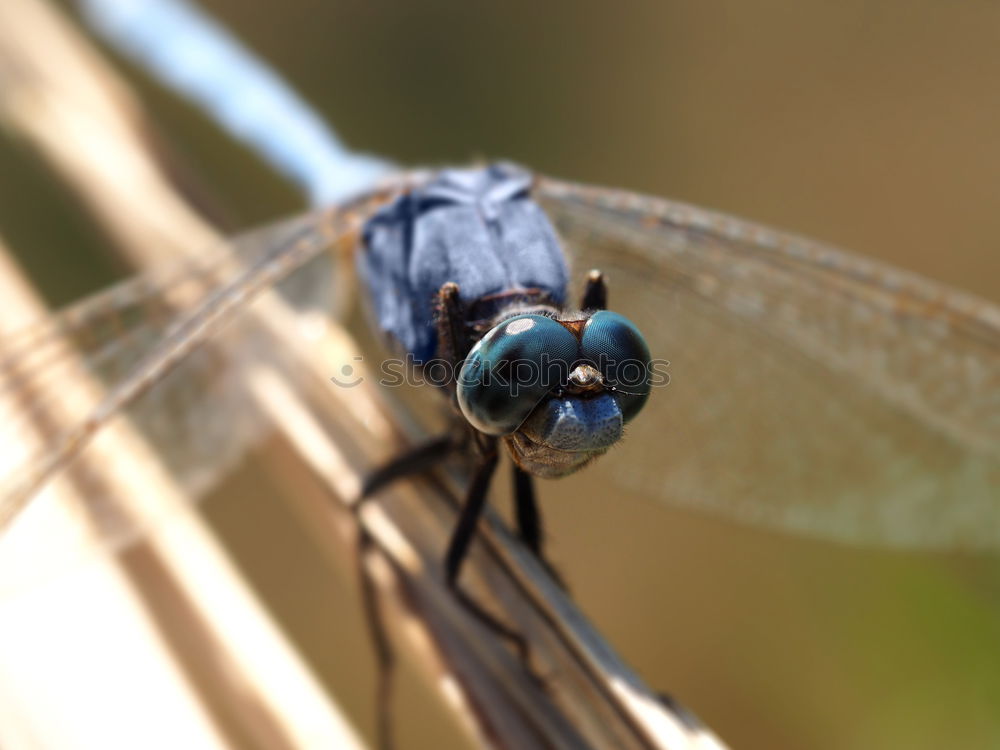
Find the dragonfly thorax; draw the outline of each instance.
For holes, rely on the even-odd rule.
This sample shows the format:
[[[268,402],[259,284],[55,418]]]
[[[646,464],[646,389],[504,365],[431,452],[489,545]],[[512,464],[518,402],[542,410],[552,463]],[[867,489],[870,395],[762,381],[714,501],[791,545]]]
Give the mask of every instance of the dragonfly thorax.
[[[444,284],[456,284],[461,304],[476,318],[491,318],[511,303],[510,295],[523,295],[525,304],[547,303],[560,308],[565,302],[569,271],[556,233],[544,212],[529,196],[533,175],[517,166],[495,165],[479,170],[445,170],[384,206],[364,226],[362,252],[358,254],[361,276],[366,280],[378,325],[420,363],[434,357],[438,352],[434,302]]]
[[[455,403],[471,427],[486,436],[505,439],[515,460],[527,471],[544,476],[560,476],[576,469],[614,445],[648,396],[649,351],[635,327],[622,317],[601,309],[605,297],[602,279],[591,276],[587,284],[601,288],[583,312],[565,310],[568,267],[558,239],[543,210],[530,199],[532,175],[516,166],[496,165],[480,170],[446,170],[382,208],[366,224],[360,263],[380,327],[404,347],[419,367],[435,358],[453,365]],[[623,382],[624,359],[633,363],[631,382]]]

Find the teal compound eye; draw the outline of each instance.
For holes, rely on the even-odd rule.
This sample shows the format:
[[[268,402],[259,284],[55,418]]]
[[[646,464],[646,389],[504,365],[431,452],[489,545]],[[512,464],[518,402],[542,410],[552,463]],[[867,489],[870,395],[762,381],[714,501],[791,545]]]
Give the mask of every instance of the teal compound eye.
[[[649,350],[644,338],[635,325],[622,315],[603,309],[593,314],[584,327],[581,344],[581,357],[596,367],[602,376],[605,386],[614,393],[625,420],[629,421],[642,409],[650,393],[651,359]]]
[[[476,430],[495,436],[511,434],[516,431],[543,398],[554,389],[564,385],[579,354],[579,343],[574,335],[557,321],[541,315],[526,314],[507,319],[490,330],[474,347],[462,365],[457,382],[457,400],[463,414]]]

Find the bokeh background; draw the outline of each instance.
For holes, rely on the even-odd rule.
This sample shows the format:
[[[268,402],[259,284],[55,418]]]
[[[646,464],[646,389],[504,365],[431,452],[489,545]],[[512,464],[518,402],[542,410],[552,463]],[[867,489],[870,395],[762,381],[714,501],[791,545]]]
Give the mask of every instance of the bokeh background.
[[[371,4],[354,0],[203,0],[202,4],[281,70],[352,146],[411,165],[464,162],[481,157],[506,157],[557,176],[678,198],[842,245],[1000,302],[1000,5],[984,2],[826,2],[469,3],[452,0]],[[713,518],[626,502],[610,503],[580,476],[543,488],[552,553],[583,609],[649,683],[676,696],[735,748],[981,748],[1000,747],[1000,569],[991,558],[863,550],[742,527]],[[253,478],[235,478],[207,507],[256,585],[363,730],[369,733],[372,666],[350,582],[319,577],[321,556]],[[58,305],[95,289],[124,273],[75,199],[19,144],[0,138],[0,229]],[[248,151],[214,129],[201,114],[119,60],[169,143],[182,177],[199,186],[204,211],[234,230],[302,209],[303,199]],[[398,734],[402,748],[455,747],[465,741],[433,694],[412,675],[403,679]]]

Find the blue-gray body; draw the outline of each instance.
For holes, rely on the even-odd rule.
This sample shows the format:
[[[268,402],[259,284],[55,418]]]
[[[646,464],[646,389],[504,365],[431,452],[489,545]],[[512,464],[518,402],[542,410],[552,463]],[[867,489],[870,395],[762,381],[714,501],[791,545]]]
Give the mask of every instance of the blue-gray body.
[[[503,378],[478,378],[475,366],[504,361],[541,362],[552,345],[569,372],[582,357],[589,358],[628,334],[623,323],[596,326],[594,340],[611,338],[592,352],[583,334],[592,312],[564,311],[569,271],[555,232],[543,210],[530,199],[531,173],[510,165],[494,165],[480,170],[446,170],[380,209],[364,227],[364,247],[359,256],[360,271],[367,284],[378,325],[420,364],[438,356],[436,300],[443,284],[456,283],[466,323],[481,326],[479,337],[462,366],[457,406],[475,430],[502,438],[517,465],[530,474],[556,478],[574,472],[619,441],[627,417],[623,409],[626,393],[602,386],[584,394],[565,389],[569,381],[543,393],[529,388],[506,392]],[[537,321],[503,316],[516,313],[521,305],[543,313]],[[554,329],[542,323],[542,319],[561,321]],[[644,342],[636,352],[648,360]]]
[[[457,283],[461,301],[469,305],[486,296],[527,289],[538,289],[559,307],[565,302],[569,271],[558,238],[543,210],[530,199],[531,174],[517,167],[500,164],[473,170],[447,170],[379,210],[367,223],[364,233],[364,251],[358,254],[361,273],[366,282],[379,327],[399,342],[419,363],[434,358],[437,348],[434,301],[439,289],[447,282]]]

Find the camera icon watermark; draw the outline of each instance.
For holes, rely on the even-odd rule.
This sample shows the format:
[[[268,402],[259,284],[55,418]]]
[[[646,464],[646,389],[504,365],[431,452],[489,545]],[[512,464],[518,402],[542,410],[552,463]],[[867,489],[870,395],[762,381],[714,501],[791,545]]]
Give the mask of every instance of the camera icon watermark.
[[[340,376],[334,375],[330,376],[329,380],[339,387],[344,388],[353,388],[361,384],[365,379],[357,373],[355,366],[345,362],[340,368]],[[352,362],[362,362],[364,357],[356,356],[352,358]]]

